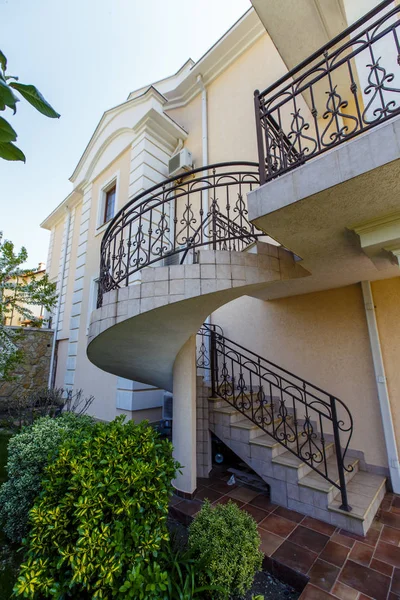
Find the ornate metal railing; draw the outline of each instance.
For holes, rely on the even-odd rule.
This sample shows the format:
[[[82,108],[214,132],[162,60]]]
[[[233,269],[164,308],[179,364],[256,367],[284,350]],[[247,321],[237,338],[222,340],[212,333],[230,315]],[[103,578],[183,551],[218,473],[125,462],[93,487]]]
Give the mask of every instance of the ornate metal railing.
[[[212,394],[226,401],[334,486],[341,491],[342,510],[350,511],[347,498],[345,474],[353,470],[352,464],[347,464],[346,455],[353,432],[353,418],[348,408],[340,399],[225,337],[221,328],[216,325],[204,324],[198,333],[197,367],[211,370]],[[328,471],[328,446],[333,442],[338,472],[337,476]]]
[[[393,0],[386,0],[263,92],[255,91],[255,107],[261,184],[302,164],[306,161],[362,133],[400,113],[400,65],[399,20],[400,6],[394,6]]]
[[[102,295],[107,291],[129,285],[133,280],[134,274],[145,267],[161,261],[170,262],[175,255],[180,255],[178,261],[182,264],[191,252],[194,260],[196,250],[202,247],[220,250],[240,251],[264,234],[249,223],[246,199],[246,193],[259,186],[258,164],[250,162],[233,162],[216,164],[196,169],[166,180],[139,194],[124,206],[112,220],[102,239],[98,307],[102,302]]]

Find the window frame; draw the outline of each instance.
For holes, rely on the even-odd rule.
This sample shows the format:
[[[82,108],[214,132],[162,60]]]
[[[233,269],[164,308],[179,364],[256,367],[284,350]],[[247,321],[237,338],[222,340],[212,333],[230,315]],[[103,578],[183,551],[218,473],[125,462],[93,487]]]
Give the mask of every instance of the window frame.
[[[95,236],[103,233],[111,219],[117,214],[118,210],[119,181],[120,179],[120,171],[117,171],[102,184],[99,191],[97,218],[97,222]],[[106,209],[107,193],[111,191],[115,186],[115,195],[113,216],[107,221],[104,220],[106,216]]]

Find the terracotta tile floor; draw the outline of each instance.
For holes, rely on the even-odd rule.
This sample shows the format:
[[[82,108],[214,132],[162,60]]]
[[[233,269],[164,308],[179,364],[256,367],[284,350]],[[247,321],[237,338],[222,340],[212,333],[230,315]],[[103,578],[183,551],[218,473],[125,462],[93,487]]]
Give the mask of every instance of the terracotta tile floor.
[[[250,513],[257,522],[261,540],[261,548],[265,555],[264,565],[281,579],[300,589],[305,585],[299,600],[369,600],[400,600],[400,497],[387,493],[371,528],[364,538],[341,529],[271,503],[267,497],[243,486],[227,486],[228,474],[220,473],[209,479],[198,479],[198,492],[193,500],[183,500],[174,496],[170,508],[173,515],[188,524],[201,507],[203,500],[207,498],[214,504],[233,501],[242,509]]]

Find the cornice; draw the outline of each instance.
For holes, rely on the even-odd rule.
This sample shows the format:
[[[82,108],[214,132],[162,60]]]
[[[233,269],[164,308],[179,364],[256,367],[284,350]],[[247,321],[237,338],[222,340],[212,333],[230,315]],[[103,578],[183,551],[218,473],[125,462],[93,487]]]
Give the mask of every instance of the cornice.
[[[46,229],[51,231],[51,229],[64,219],[65,213],[68,209],[71,209],[79,204],[83,200],[83,195],[81,191],[77,190],[73,190],[50,214],[40,225],[41,228]]]
[[[354,231],[359,235],[371,233],[381,228],[386,226],[390,226],[396,224],[400,224],[400,211],[398,211],[384,216],[368,220],[352,226],[348,228]]]

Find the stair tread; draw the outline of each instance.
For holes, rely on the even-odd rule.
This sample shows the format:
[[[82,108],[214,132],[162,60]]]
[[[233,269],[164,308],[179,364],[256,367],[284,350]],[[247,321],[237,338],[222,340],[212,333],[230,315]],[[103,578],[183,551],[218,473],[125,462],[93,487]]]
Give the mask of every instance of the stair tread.
[[[252,444],[262,446],[269,448],[275,448],[281,446],[282,446],[282,444],[274,439],[270,434],[265,433],[265,434],[254,439],[250,440],[250,444]]]
[[[365,472],[358,472],[347,485],[347,490],[348,502],[352,509],[350,513],[340,509],[341,501],[340,493],[339,491],[334,500],[328,505],[328,509],[363,521],[366,517],[382,487],[385,485],[386,477],[372,474]]]
[[[272,463],[293,468],[299,468],[307,463],[306,462],[289,451],[287,451],[277,456],[272,458]],[[334,446],[333,442],[325,444],[325,452]]]
[[[315,471],[311,471],[311,472],[299,479],[299,485],[312,488],[327,493],[336,487],[333,484]],[[330,478],[337,483],[339,482],[338,470],[337,467],[336,456],[332,456],[327,459],[327,470]],[[355,469],[360,460],[356,458],[353,459],[349,457],[347,463]]]
[[[258,425],[248,418],[243,418],[245,419],[230,424],[231,428],[232,427],[247,429],[258,429],[262,430],[262,428]],[[281,422],[280,421],[280,417],[276,418],[274,422],[277,423]],[[288,419],[289,420],[293,417],[289,416]]]

